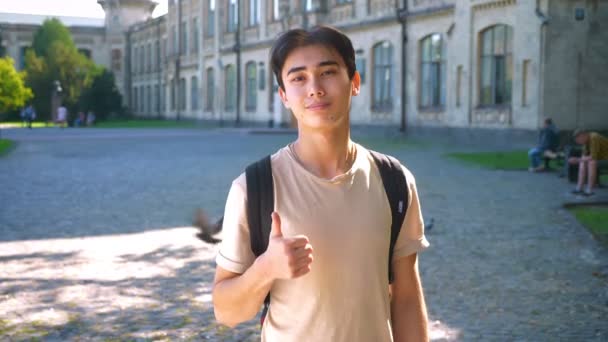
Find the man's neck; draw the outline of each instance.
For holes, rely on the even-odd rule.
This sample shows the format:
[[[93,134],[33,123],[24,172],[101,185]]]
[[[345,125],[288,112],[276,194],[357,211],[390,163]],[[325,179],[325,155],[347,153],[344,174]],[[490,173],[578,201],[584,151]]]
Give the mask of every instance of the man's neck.
[[[305,168],[321,178],[330,179],[347,172],[351,168],[356,156],[356,149],[353,142],[350,139],[350,132],[348,129],[337,132],[337,130],[320,132],[312,132],[300,131],[298,138],[293,145],[296,156]]]

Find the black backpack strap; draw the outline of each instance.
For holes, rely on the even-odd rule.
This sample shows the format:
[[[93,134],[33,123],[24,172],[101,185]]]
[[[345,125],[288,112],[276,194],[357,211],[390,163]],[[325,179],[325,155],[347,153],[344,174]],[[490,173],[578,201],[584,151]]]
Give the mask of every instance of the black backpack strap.
[[[399,161],[392,157],[370,150],[373,159],[379,170],[388,199],[390,204],[392,217],[391,230],[391,237],[388,257],[389,259],[388,268],[389,283],[393,283],[392,262],[392,257],[394,248],[405,217],[408,204],[408,200],[409,192],[407,186],[407,181],[401,165]]]
[[[250,243],[252,252],[257,257],[264,253],[268,246],[268,241],[270,234],[272,221],[271,215],[274,210],[274,192],[273,179],[271,165],[271,157],[270,155],[250,165],[246,169],[247,195],[247,215],[250,234]],[[267,313],[270,301],[270,295],[268,294],[265,299],[261,320],[262,325]]]

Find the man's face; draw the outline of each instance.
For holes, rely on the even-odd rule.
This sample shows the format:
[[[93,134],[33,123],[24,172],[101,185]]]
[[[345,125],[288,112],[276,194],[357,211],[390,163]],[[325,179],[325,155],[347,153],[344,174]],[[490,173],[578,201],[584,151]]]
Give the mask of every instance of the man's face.
[[[576,143],[579,145],[583,145],[587,143],[587,139],[588,135],[585,133],[584,133],[577,135],[575,138]]]
[[[318,44],[294,49],[289,55],[284,64],[281,73],[285,90],[279,88],[279,93],[284,105],[291,110],[296,117],[300,128],[324,129],[339,127],[350,124],[348,118],[351,100],[351,96],[358,95],[360,84],[359,74],[355,73],[353,79],[349,80],[347,68],[342,58],[334,49]]]

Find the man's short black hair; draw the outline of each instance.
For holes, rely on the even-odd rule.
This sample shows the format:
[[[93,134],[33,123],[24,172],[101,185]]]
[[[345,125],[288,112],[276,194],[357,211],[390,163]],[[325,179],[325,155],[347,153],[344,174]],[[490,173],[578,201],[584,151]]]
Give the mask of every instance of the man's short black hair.
[[[346,35],[333,27],[325,26],[315,26],[308,30],[300,29],[292,29],[280,35],[273,45],[270,52],[271,66],[279,86],[284,90],[284,83],[281,76],[281,72],[285,62],[291,52],[297,48],[313,45],[321,45],[335,50],[342,58],[347,68],[349,79],[353,78],[356,70],[354,49],[350,40]]]

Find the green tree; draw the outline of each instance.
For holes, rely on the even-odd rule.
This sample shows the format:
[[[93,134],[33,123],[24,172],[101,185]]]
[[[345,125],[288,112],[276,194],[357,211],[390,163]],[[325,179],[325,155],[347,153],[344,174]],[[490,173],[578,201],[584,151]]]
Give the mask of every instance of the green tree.
[[[56,42],[61,42],[66,48],[76,50],[76,47],[73,41],[71,34],[67,28],[62,24],[60,20],[56,18],[52,18],[44,21],[42,26],[35,32],[32,47],[37,56],[45,58],[49,56],[52,44]]]
[[[32,90],[24,85],[24,73],[18,73],[14,67],[14,62],[9,56],[4,58],[0,58],[0,113],[4,113],[11,110],[19,108],[24,106],[28,100],[32,98]]]
[[[96,119],[101,120],[106,119],[111,113],[120,114],[122,110],[122,98],[116,86],[114,74],[102,67],[98,72],[96,72],[91,85],[83,91],[79,101],[79,108],[85,111],[93,111],[96,115]]]
[[[76,111],[78,100],[82,91],[91,84],[96,67],[93,62],[78,52],[76,47],[67,28],[58,19],[47,19],[35,33],[32,48],[27,52],[26,57],[27,84],[31,87],[35,95],[34,104],[40,117],[46,120],[51,119],[51,99],[53,94],[55,81],[59,81],[62,89],[61,98],[72,114]]]

